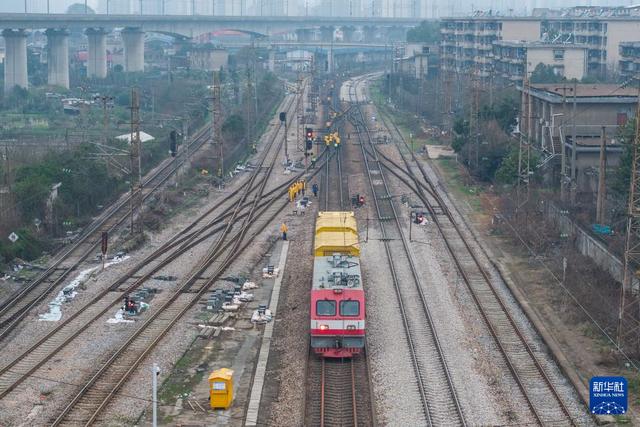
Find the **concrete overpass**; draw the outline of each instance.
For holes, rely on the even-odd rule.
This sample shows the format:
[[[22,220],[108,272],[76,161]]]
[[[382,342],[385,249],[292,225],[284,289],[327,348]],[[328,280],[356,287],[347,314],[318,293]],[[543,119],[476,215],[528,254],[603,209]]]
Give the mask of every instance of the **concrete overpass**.
[[[28,30],[45,29],[48,40],[48,84],[69,87],[68,53],[68,35],[71,28],[84,30],[88,39],[88,55],[87,76],[105,79],[107,72],[106,35],[115,28],[123,28],[122,34],[125,56],[125,70],[131,72],[144,71],[144,32],[153,32],[171,35],[178,38],[191,39],[204,34],[226,29],[238,30],[257,36],[269,36],[277,34],[296,32],[299,41],[308,41],[311,30],[320,29],[323,34],[323,39],[332,38],[333,29],[339,28],[351,34],[355,28],[362,30],[368,38],[385,28],[405,30],[418,24],[423,20],[416,18],[335,17],[244,16],[165,15],[36,14],[0,14],[0,26],[6,45],[4,90],[9,91],[15,86],[28,87],[27,70],[26,39]]]

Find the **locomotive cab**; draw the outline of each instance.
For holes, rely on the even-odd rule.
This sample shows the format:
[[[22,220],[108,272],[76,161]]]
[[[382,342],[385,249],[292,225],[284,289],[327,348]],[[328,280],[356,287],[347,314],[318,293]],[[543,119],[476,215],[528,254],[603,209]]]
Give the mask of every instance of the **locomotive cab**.
[[[319,212],[316,222],[314,248],[314,265],[312,285],[310,314],[311,346],[314,352],[324,357],[350,357],[362,352],[365,345],[365,301],[360,264],[360,251],[357,226],[354,212]]]
[[[314,272],[314,287],[311,300],[311,345],[315,352],[327,357],[348,357],[361,352],[365,344],[364,338],[365,320],[364,294],[361,281],[360,268],[358,258],[341,255],[334,255],[330,257],[317,257],[314,271],[322,273],[317,275]]]

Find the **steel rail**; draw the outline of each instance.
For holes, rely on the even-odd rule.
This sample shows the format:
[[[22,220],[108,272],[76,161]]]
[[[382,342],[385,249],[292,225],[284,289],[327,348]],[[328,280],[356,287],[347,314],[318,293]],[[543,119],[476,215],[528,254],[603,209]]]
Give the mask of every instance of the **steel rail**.
[[[117,289],[119,284],[126,282],[126,279],[119,279],[112,285],[103,291],[84,306],[67,318],[53,330],[39,340],[13,360],[0,369],[0,400],[8,393],[63,348],[82,332],[93,322],[102,316],[116,305],[120,303],[122,296],[133,291],[147,280],[167,263],[216,233],[222,231],[225,226],[220,226],[200,236],[195,240],[191,240],[169,256],[163,263],[138,279],[126,289],[121,292],[98,312],[93,314],[82,321],[81,326],[69,335],[58,339],[57,343],[48,341],[56,339],[56,334],[63,332],[73,321],[90,308],[99,303],[104,296]],[[268,193],[262,198],[259,208],[264,208],[273,197],[281,197],[285,195],[287,188],[305,173],[302,172]],[[9,370],[26,359],[32,364],[27,367],[17,368],[21,373]],[[47,354],[38,359],[34,360],[40,346],[46,346]],[[124,277],[134,275],[135,271],[130,270]],[[8,375],[15,377],[8,382],[4,377]],[[213,223],[218,225],[228,214]],[[242,218],[248,214],[244,213],[238,218]],[[140,264],[145,265],[144,259]]]
[[[211,264],[221,253],[233,244],[233,247],[229,254],[211,279],[200,288],[196,295],[202,295],[215,280],[231,262],[234,258],[231,254],[237,255],[249,245],[251,241],[247,242],[242,249],[238,250],[238,246],[243,240],[242,238],[251,225],[251,213],[256,211],[259,205],[256,201],[261,200],[260,194],[253,199],[252,211],[248,214],[249,219],[245,219],[242,229],[225,243],[224,248],[220,248],[217,253],[210,253],[209,260]],[[134,364],[127,373],[121,377],[121,381],[114,387],[94,413],[89,422],[92,422],[105,406],[117,390],[126,380],[135,367],[146,355],[164,335],[175,322],[197,301],[199,297],[192,299],[190,303],[182,310],[180,311],[161,333],[146,349],[140,357]],[[148,319],[142,327],[129,339],[128,343],[135,339],[142,331],[148,325],[176,300],[178,295],[188,287],[192,285],[187,282],[176,293],[173,298],[166,303],[156,312],[152,318]],[[76,397],[73,402],[69,404],[63,413],[58,418],[55,422],[60,422],[73,405],[91,386],[99,375],[106,370],[102,368]],[[196,279],[209,266],[201,266],[195,274],[191,275],[191,279]],[[274,196],[265,208],[264,206],[263,213],[279,198]],[[264,183],[259,193],[262,193],[269,176],[269,172],[262,181]],[[268,170],[271,170],[278,155],[274,155],[272,164]],[[284,206],[282,206],[272,215],[273,219]],[[122,351],[113,355],[110,361],[112,362]],[[120,349],[123,350],[127,347],[127,343]],[[284,194],[284,190],[282,190],[280,195]],[[277,146],[280,148],[282,143]],[[237,215],[236,219],[240,219]]]
[[[50,264],[48,268],[27,286],[11,296],[0,304],[0,341],[4,340],[21,320],[28,314],[30,310],[55,288],[62,284],[66,277],[91,255],[100,242],[100,236],[96,234],[105,231],[111,232],[122,224],[130,216],[128,211],[118,218],[114,218],[120,211],[128,207],[131,197],[130,193],[121,198],[105,212],[98,217],[71,246],[66,249]],[[152,171],[143,184],[144,192],[142,199],[145,200],[166,182],[182,165],[173,160],[167,160]],[[204,143],[206,139],[204,135],[207,128],[203,128],[189,145],[191,153],[197,151]],[[61,268],[61,274],[56,278],[51,277],[60,270],[61,265],[84,245],[89,245],[70,266]],[[159,180],[148,190],[144,185],[148,185],[155,180]],[[38,291],[37,295],[32,295],[30,300],[26,300],[32,292]],[[49,283],[41,290],[37,289],[43,284]],[[110,224],[112,220],[116,221]]]
[[[196,231],[188,240],[180,239],[170,246],[165,248],[159,248],[131,269],[124,275],[82,307],[60,323],[52,330],[33,344],[10,362],[0,368],[0,399],[4,397],[14,388],[52,357],[73,339],[85,330],[88,325],[106,313],[121,301],[123,295],[130,293],[139,287],[152,277],[155,273],[188,250],[201,243],[208,238],[224,229],[224,225],[212,229],[232,214],[227,212]],[[115,291],[133,275],[165,252],[183,241],[183,243],[179,248],[172,252],[152,269],[137,279],[97,313],[92,314],[90,319],[86,319],[78,329],[62,339],[59,343],[55,344],[47,341],[52,340],[73,321],[89,309],[101,302],[104,297]],[[4,375],[16,376],[16,372],[9,372],[13,367],[23,361],[28,356],[32,364],[27,368],[23,367],[19,376],[7,383]],[[264,195],[267,197],[279,197],[283,195],[286,189],[294,181],[290,180]],[[46,344],[48,354],[36,360],[33,360],[38,348]],[[263,199],[259,207],[263,207],[270,201]],[[247,214],[243,213],[238,218],[244,218]]]
[[[418,167],[426,184],[420,181],[416,175],[411,171],[411,165],[400,148],[398,150],[406,168],[400,167],[388,157],[381,153],[391,165],[401,171],[414,181],[415,187],[410,185],[407,181],[397,176],[416,193],[430,213],[458,270],[461,274],[470,293],[509,368],[536,420],[542,425],[556,420],[545,420],[532,400],[529,391],[503,342],[489,317],[488,310],[481,301],[477,291],[472,284],[471,273],[467,271],[461,258],[460,250],[454,248],[450,237],[446,235],[445,228],[435,210],[433,201],[429,201],[425,191],[431,196],[451,225],[491,292],[507,319],[509,324],[534,365],[540,376],[556,400],[561,411],[569,420],[571,424],[575,424],[569,410],[543,367],[530,346],[502,298],[498,293],[492,280],[466,238],[438,190],[409,146],[395,123],[391,121],[393,128],[403,145],[411,154],[411,158]],[[548,401],[543,402],[548,409]],[[385,127],[389,128],[384,120]],[[391,167],[386,167],[391,171]]]
[[[320,427],[343,426],[358,426],[358,420],[356,386],[355,363],[352,358],[328,361],[324,357],[320,361],[321,365],[320,392]],[[349,366],[345,370],[345,363]]]
[[[384,200],[388,202],[392,219],[384,216],[380,205],[383,196],[379,196],[376,191],[371,172],[371,168],[368,157],[371,153],[367,153],[364,147],[364,143],[360,132],[357,132],[359,139],[369,182],[371,188],[378,217],[384,245],[391,272],[409,348],[415,374],[418,381],[418,386],[427,422],[431,425],[435,424],[433,409],[427,395],[426,381],[420,369],[417,354],[416,345],[412,336],[412,329],[408,321],[408,316],[405,306],[394,260],[390,250],[389,240],[384,223],[386,219],[393,220],[396,226],[420,299],[421,304],[436,350],[438,361],[442,367],[454,406],[454,410],[459,419],[460,424],[466,425],[464,415],[456,393],[446,361],[426,300],[418,274],[393,202],[388,196],[390,192],[385,176],[380,168],[380,176],[386,196]],[[357,99],[357,84],[352,87],[356,96],[350,97],[356,104],[361,123],[355,128],[362,127],[366,136],[366,142],[373,147],[372,139],[363,114]],[[373,161],[381,164],[374,148]]]

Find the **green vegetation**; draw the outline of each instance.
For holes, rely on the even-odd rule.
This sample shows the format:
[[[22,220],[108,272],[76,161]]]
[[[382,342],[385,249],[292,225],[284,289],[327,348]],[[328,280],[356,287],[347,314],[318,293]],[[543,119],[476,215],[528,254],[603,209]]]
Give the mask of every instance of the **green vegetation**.
[[[477,186],[469,185],[465,181],[460,171],[460,166],[454,159],[448,158],[442,158],[435,161],[444,177],[447,184],[447,188],[454,192],[457,196],[464,196],[464,199],[474,211],[481,211],[480,197],[476,197],[482,190],[482,188]]]
[[[633,152],[634,144],[633,146],[636,124],[635,119],[632,119],[618,129],[616,137],[623,146],[623,152],[620,159],[620,163],[615,170],[613,178],[612,188],[623,200],[627,200],[630,187],[630,181]]]
[[[411,29],[407,33],[407,42],[411,42],[415,43],[419,42],[430,43],[438,43],[440,40],[440,34],[439,25],[437,22],[433,22],[423,21],[420,25]]]
[[[207,369],[196,370],[192,376],[190,372],[201,358],[204,351],[201,345],[193,345],[186,351],[176,364],[173,369],[170,376],[163,383],[159,391],[159,400],[165,404],[173,404],[177,398],[189,393],[193,390],[195,385],[202,381],[204,375],[209,373]]]
[[[552,83],[558,83],[566,80],[564,77],[555,73],[553,66],[539,63],[531,74],[530,78],[530,82],[535,84]]]

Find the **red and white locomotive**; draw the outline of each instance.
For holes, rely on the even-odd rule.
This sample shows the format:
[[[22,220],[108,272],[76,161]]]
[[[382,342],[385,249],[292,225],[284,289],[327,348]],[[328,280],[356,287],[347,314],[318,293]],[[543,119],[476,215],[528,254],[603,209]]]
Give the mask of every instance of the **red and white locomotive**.
[[[365,346],[365,301],[360,262],[360,252],[356,222],[354,212],[320,212],[316,223],[314,247],[314,266],[311,299],[310,320],[311,346],[316,354],[331,358],[351,357],[362,352]]]

